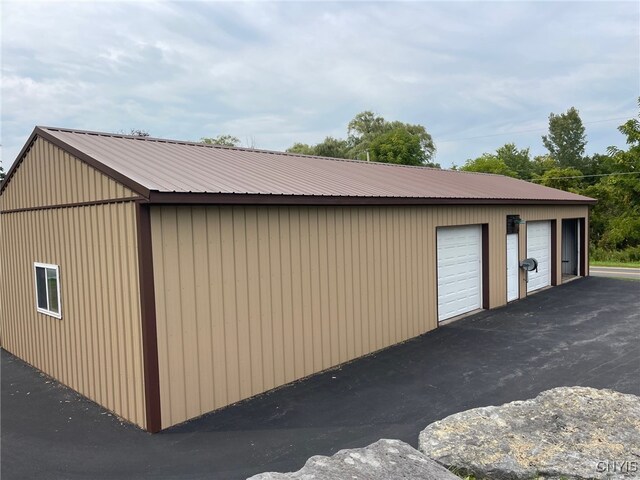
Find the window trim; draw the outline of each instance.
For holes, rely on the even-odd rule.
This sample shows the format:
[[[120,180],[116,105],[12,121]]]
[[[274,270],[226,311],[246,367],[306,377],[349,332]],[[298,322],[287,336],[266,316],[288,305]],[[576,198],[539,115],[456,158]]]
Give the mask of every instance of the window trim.
[[[34,262],[33,267],[35,294],[35,305],[38,312],[58,319],[62,319],[62,304],[60,292],[60,269],[58,265]],[[46,282],[46,269],[56,270],[56,291],[58,302],[58,312],[53,311],[39,307],[38,300],[38,291],[37,268],[45,268],[45,279],[47,306],[49,302],[49,285],[47,280]]]

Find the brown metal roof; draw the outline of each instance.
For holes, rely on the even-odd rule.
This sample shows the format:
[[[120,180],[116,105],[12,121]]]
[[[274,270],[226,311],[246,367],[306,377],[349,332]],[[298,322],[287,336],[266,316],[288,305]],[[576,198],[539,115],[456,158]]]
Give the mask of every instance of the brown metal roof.
[[[204,196],[195,194],[210,194],[230,200],[243,196],[248,197],[244,203],[262,202],[275,203],[281,200],[266,197],[280,196],[316,198],[327,197],[346,203],[595,203],[590,198],[504,176],[328,158],[250,149],[214,146],[197,143],[43,127],[36,127],[35,133],[78,155],[121,181],[125,178],[129,187],[152,199],[167,201],[180,197],[187,201],[196,201]]]

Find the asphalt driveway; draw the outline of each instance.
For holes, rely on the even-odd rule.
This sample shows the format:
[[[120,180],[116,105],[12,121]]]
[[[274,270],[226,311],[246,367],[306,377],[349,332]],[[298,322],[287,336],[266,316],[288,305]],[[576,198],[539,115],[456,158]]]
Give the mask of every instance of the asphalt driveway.
[[[129,478],[234,479],[269,470],[286,471],[298,469],[313,454],[331,454],[342,448],[362,447],[381,438],[397,438],[416,446],[419,431],[430,423],[458,411],[533,397],[539,392],[556,386],[583,385],[640,395],[640,282],[591,277],[538,293],[506,307],[474,315],[377,354],[154,435],[122,423],[95,404],[52,381],[2,350],[1,471],[3,479],[28,478],[112,479]]]

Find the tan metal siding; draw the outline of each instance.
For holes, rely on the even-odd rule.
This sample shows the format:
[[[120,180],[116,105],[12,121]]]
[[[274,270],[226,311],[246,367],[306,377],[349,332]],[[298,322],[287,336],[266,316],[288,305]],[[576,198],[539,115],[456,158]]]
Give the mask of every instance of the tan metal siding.
[[[7,210],[96,201],[136,196],[134,192],[108,177],[49,142],[41,138],[37,138],[0,196],[0,210]]]
[[[496,307],[506,304],[506,214],[520,214],[524,220],[560,219],[586,216],[587,207],[471,206],[413,207],[374,207],[160,206],[151,208],[154,268],[156,295],[162,422],[163,428],[434,329],[437,325],[436,258],[435,242],[437,226],[489,223],[490,305]],[[524,226],[520,236],[520,258],[525,256]]]
[[[562,265],[561,261],[562,243],[562,219],[581,218],[585,218],[587,236],[589,231],[588,219],[589,207],[585,206],[559,206],[557,207],[527,207],[514,210],[515,213],[520,213],[523,219],[529,221],[556,220],[556,226],[557,230],[556,239],[556,252],[558,257],[556,263],[556,277],[558,284],[561,284],[562,278]],[[526,225],[521,226],[519,238],[519,255],[521,260],[526,258]],[[522,273],[520,276],[520,298],[527,297],[525,277]],[[506,277],[503,277],[504,283],[504,290],[506,293]],[[504,247],[506,252],[506,239],[503,239],[504,243]],[[589,275],[588,263],[585,272]],[[506,270],[506,256],[504,259],[504,267]]]
[[[145,406],[143,384],[141,329],[135,207],[132,202],[114,204],[8,213],[0,215],[0,321],[3,348],[131,422],[145,427]],[[36,312],[33,262],[59,264],[62,320]]]

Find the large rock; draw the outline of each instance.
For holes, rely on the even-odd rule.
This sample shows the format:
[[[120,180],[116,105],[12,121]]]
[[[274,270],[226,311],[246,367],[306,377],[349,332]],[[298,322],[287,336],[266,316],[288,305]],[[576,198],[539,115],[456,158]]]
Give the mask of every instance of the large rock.
[[[532,400],[518,401],[495,407],[478,408],[452,415],[427,427],[420,434],[419,449],[428,456],[447,466],[465,470],[479,478],[506,479],[558,478],[575,479],[602,478],[638,478],[640,474],[640,397],[612,391],[581,387],[561,387],[544,392]]]
[[[309,459],[300,471],[289,473],[263,473],[252,477],[248,480],[289,480],[293,479],[302,480],[320,479],[325,480],[381,480],[404,479],[447,480],[461,480],[445,468],[405,443],[398,440],[391,440],[383,439],[363,448],[341,450],[331,457],[321,456],[314,456]]]

